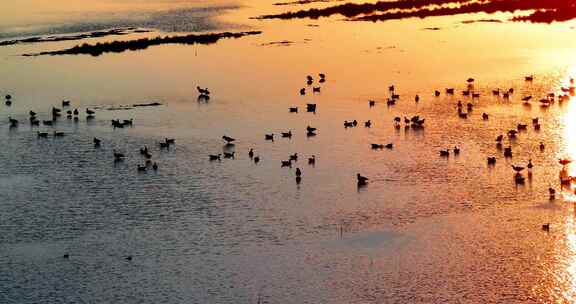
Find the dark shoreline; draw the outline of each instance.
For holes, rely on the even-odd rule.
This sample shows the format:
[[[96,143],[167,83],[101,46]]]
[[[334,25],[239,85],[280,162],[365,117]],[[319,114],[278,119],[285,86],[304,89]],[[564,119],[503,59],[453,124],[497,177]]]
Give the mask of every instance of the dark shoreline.
[[[150,30],[128,27],[130,28],[117,28],[104,31],[98,31],[86,33],[69,35],[49,36],[37,36],[26,38],[20,39],[16,39],[0,41],[0,46],[9,46],[19,44],[41,43],[46,42],[52,42],[69,41],[86,39],[91,38],[99,38],[109,36],[119,36],[131,34],[136,33],[146,33],[151,32]]]
[[[250,35],[258,35],[262,33],[261,31],[249,31],[245,32],[230,32],[199,34],[193,34],[182,36],[169,36],[150,38],[144,38],[135,40],[119,41],[91,44],[86,44],[78,45],[68,49],[53,51],[47,51],[38,53],[26,54],[20,56],[31,57],[47,55],[53,56],[60,55],[86,55],[99,56],[106,53],[120,53],[128,51],[144,50],[151,46],[166,44],[183,44],[187,45],[196,44],[211,44],[215,43],[221,39],[230,38],[238,38]]]

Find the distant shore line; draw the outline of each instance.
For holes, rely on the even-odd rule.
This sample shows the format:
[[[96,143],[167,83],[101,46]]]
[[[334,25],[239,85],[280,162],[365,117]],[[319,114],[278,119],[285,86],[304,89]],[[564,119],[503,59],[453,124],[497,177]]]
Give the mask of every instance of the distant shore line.
[[[188,45],[195,44],[211,44],[215,43],[221,39],[230,38],[238,38],[250,35],[258,35],[262,33],[261,31],[248,31],[244,32],[230,32],[199,34],[192,34],[181,36],[170,36],[136,39],[137,40],[116,41],[92,44],[85,43],[68,49],[52,51],[48,51],[37,53],[24,54],[21,56],[30,57],[49,55],[51,56],[64,55],[86,55],[99,56],[106,53],[120,53],[128,51],[144,50],[151,46],[166,44],[184,44]]]

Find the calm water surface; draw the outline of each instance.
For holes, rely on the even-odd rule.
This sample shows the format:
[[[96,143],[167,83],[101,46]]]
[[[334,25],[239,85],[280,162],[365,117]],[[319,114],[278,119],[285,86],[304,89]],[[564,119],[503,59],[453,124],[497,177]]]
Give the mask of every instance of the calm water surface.
[[[14,95],[12,107],[0,106],[0,303],[570,303],[576,301],[576,222],[572,191],[567,189],[553,201],[548,200],[548,186],[559,190],[559,158],[576,158],[576,104],[569,100],[542,110],[537,101],[550,92],[559,93],[576,71],[574,22],[547,25],[523,23],[460,23],[471,15],[373,23],[344,21],[341,16],[315,20],[265,21],[249,18],[286,10],[267,1],[227,2],[145,1],[51,1],[28,0],[0,6],[12,14],[0,21],[0,38],[9,38],[90,31],[129,26],[152,29],[151,33],[89,39],[85,42],[121,40],[194,31],[263,30],[263,34],[206,45],[161,45],[146,50],[99,56],[22,57],[18,55],[75,46],[77,41],[0,46],[0,93]],[[44,120],[63,98],[72,100],[72,108],[96,108],[96,119],[86,122],[84,113],[77,124],[62,117],[54,127],[31,128],[26,121],[31,108]],[[539,132],[530,127],[511,143],[515,157],[506,160],[494,142],[495,137],[539,116],[542,127]],[[223,134],[237,138],[236,159],[209,163],[208,154],[223,153]],[[297,91],[305,85],[305,75],[328,74],[320,94],[300,96]],[[393,117],[416,115],[426,118],[425,130],[394,129]],[[160,171],[138,173],[135,166],[144,162],[137,149],[149,146]],[[530,158],[536,166],[524,185],[515,185],[511,164],[525,166]],[[460,96],[468,77],[476,78],[475,88],[483,95],[476,101]],[[473,102],[474,110],[466,121],[457,117],[456,101]],[[397,105],[387,108],[388,86],[394,84],[401,97]],[[209,87],[213,96],[208,103],[198,102],[195,86]],[[134,128],[112,129],[109,120],[134,118]],[[492,96],[492,88],[516,89],[510,100]],[[66,131],[66,137],[37,139],[36,131]],[[460,146],[460,156],[440,159],[438,150]],[[294,132],[293,139],[263,140],[266,133]],[[116,110],[120,106],[159,101],[162,106]],[[161,152],[157,143],[167,137],[176,139],[175,147]],[[279,167],[293,152],[301,157],[292,169]],[[394,150],[371,151],[370,143],[394,143]],[[434,90],[455,87],[458,95],[433,97]],[[356,172],[371,179],[367,188],[356,189]],[[252,147],[263,160],[256,166],[246,152]],[[127,154],[125,162],[113,163],[113,149]],[[318,103],[316,115],[302,111],[308,101]],[[297,166],[303,170],[303,182],[297,186],[293,176]],[[317,137],[305,137],[306,125],[318,127]],[[343,120],[359,120],[358,128],[343,129]],[[21,120],[19,128],[9,129],[8,116]],[[533,94],[532,107],[522,105],[521,97]],[[486,156],[497,156],[497,166],[487,167]],[[102,138],[102,148],[93,148],[92,137]],[[318,158],[314,168],[305,161],[313,154]],[[288,113],[289,106],[300,106],[300,114]],[[543,223],[550,223],[550,233],[540,230]],[[524,82],[524,75],[535,75],[534,82]],[[363,121],[372,120],[372,129],[363,128]],[[543,153],[537,148],[541,141],[547,146]],[[482,112],[490,113],[487,121],[482,120]],[[369,109],[369,98],[378,103]]]

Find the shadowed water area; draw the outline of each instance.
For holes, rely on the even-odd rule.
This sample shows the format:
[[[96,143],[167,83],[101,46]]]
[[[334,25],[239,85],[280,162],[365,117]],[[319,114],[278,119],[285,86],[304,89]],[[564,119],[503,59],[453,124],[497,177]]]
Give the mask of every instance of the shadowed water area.
[[[572,163],[563,168],[558,159],[576,159],[576,105],[573,100],[576,65],[569,1],[466,1],[454,6],[447,1],[395,1],[346,4],[334,1],[311,1],[280,5],[265,1],[225,2],[152,1],[59,1],[46,5],[44,1],[30,0],[20,3],[0,4],[0,10],[12,13],[0,21],[0,175],[0,303],[553,303],[568,303],[576,300],[576,243],[575,196],[570,182],[560,187],[560,176],[576,176]],[[139,150],[146,145],[159,170],[138,171],[147,159]],[[521,18],[556,12],[550,21],[515,22]],[[535,167],[522,170],[523,183],[519,183],[512,166],[527,167],[529,159]],[[392,14],[402,14],[383,22],[355,22]],[[52,119],[53,106],[63,111],[50,127],[42,122]],[[420,128],[403,120],[415,116],[425,120]],[[289,168],[280,165],[296,152],[299,158]],[[133,125],[113,128],[111,120],[133,121]],[[367,186],[357,187],[357,173],[369,178]],[[302,9],[288,20],[255,16],[282,16]],[[210,99],[199,98],[199,88],[210,90]],[[39,126],[30,125],[30,110],[35,111]],[[444,10],[442,14],[428,13],[433,4]],[[318,129],[315,136],[307,136],[307,125]],[[223,135],[235,138],[234,146],[226,145]],[[166,149],[160,146],[168,138],[176,141]],[[62,56],[21,56],[54,52]],[[306,104],[317,104],[315,113],[306,111]],[[339,12],[342,7],[353,7],[353,14]],[[344,122],[355,120],[358,126],[345,128]],[[297,167],[302,173],[300,184],[295,181]],[[506,147],[513,149],[512,157],[503,156]],[[115,161],[114,152],[126,155],[121,161]],[[68,120],[66,110],[80,110]],[[219,154],[222,159],[211,162],[209,156]],[[519,130],[515,138],[507,136],[510,130]],[[488,157],[496,157],[494,166],[487,163]],[[372,144],[392,147],[372,149]],[[550,200],[549,187],[557,191]],[[448,148],[448,158],[439,154]],[[280,135],[291,131],[291,139]]]

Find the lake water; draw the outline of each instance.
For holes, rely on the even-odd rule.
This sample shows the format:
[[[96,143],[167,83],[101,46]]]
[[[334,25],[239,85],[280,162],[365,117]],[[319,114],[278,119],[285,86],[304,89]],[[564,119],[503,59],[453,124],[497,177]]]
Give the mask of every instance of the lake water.
[[[568,99],[541,108],[539,100],[552,92],[558,95],[576,73],[574,22],[534,23],[508,21],[512,13],[479,13],[370,22],[348,20],[342,14],[318,19],[253,19],[260,15],[334,6],[345,2],[275,5],[267,1],[66,1],[27,0],[0,4],[0,39],[9,40],[131,27],[150,31],[78,40],[0,46],[0,95],[12,94],[12,106],[0,105],[0,303],[570,303],[576,301],[576,201],[571,187],[560,190],[558,158],[576,159],[576,104]],[[260,30],[261,34],[194,45],[163,44],[142,50],[107,54],[23,57],[27,54],[64,49],[80,44],[194,33]],[[78,123],[61,116],[54,126],[30,127],[28,111],[34,110],[40,120],[48,120],[53,106],[60,108],[64,98],[81,111]],[[504,158],[494,139],[523,123],[529,126],[513,140],[504,139],[503,147],[512,146],[513,158]],[[426,118],[423,130],[394,128],[395,116]],[[511,165],[526,166],[530,158],[535,165],[522,185],[516,185]],[[136,171],[145,162],[138,149],[147,145],[160,170]],[[109,120],[134,118],[134,127],[113,129]],[[457,101],[474,105],[467,119],[458,118]],[[236,151],[235,159],[210,162],[208,155],[232,151]],[[199,101],[196,86],[209,87],[212,96],[208,102]],[[495,88],[515,88],[509,100],[491,93]],[[472,76],[477,99],[461,96]],[[281,162],[296,152],[300,159],[290,168],[281,168]],[[387,106],[390,84],[401,97],[395,105]],[[313,95],[305,76],[312,75],[322,92]],[[357,172],[370,178],[368,186],[359,189],[356,183]],[[177,141],[169,150],[160,150],[158,143],[169,137]],[[440,157],[439,150],[459,146],[460,154]],[[371,150],[371,143],[393,143],[393,149]],[[237,139],[234,148],[224,146],[223,134]],[[262,160],[257,165],[247,156],[251,147]],[[126,154],[126,160],[114,163],[113,150]],[[305,112],[305,103],[317,103],[316,114]],[[307,125],[318,128],[317,136],[306,137]],[[357,119],[358,127],[345,129],[342,122]],[[86,120],[85,109],[95,109],[95,119]],[[9,128],[9,116],[20,121],[18,128]],[[557,189],[556,200],[549,200],[548,187]],[[301,184],[295,182],[296,167],[303,171]],[[497,156],[496,166],[487,166],[488,156]],[[161,106],[135,107],[131,105],[158,102]],[[326,82],[319,85],[317,73],[326,73]],[[539,117],[541,130],[531,127],[534,118]],[[290,129],[294,135],[290,140],[279,136]],[[93,137],[103,140],[100,148],[93,147]],[[52,137],[52,131],[65,131],[65,137]],[[445,95],[445,88],[456,88],[456,95]],[[50,132],[48,138],[38,138],[37,131]],[[276,134],[274,142],[264,140],[268,133]],[[520,99],[534,95],[528,106]],[[505,22],[473,22],[494,18]],[[315,167],[306,161],[315,154]],[[308,88],[305,97],[299,94],[300,88]],[[298,105],[298,114],[287,110]],[[541,227],[549,222],[549,233]],[[576,175],[569,165],[566,172]]]

